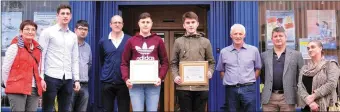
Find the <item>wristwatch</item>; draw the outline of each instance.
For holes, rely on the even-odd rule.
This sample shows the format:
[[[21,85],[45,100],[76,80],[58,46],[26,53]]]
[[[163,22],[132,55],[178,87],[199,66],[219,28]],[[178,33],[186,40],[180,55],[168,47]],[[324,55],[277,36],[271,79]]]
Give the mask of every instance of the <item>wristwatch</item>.
[[[74,82],[81,82],[78,80],[74,80]]]

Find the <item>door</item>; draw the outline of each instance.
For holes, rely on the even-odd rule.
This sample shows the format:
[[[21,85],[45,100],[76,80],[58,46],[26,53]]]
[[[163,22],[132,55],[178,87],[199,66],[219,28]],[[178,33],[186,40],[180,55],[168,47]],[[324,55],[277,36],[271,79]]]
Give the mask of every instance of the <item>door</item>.
[[[172,57],[171,56],[172,51],[173,47],[173,44],[176,38],[183,36],[185,31],[183,30],[155,30],[151,32],[153,32],[155,33],[163,39],[167,52],[168,57],[169,61],[169,69],[166,77],[162,84],[160,95],[159,104],[160,105],[158,110],[161,112],[166,111],[175,111],[179,110],[179,105],[177,101],[175,100],[177,99],[175,93],[175,86],[171,72],[170,62]]]

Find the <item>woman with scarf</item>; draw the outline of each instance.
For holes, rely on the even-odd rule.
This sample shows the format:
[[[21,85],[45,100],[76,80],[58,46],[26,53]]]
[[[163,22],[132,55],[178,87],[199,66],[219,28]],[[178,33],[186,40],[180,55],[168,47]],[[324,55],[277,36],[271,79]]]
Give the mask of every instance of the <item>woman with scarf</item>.
[[[339,70],[337,62],[333,61],[328,61],[324,59],[323,54],[323,47],[321,41],[310,41],[307,47],[309,55],[311,59],[308,64],[303,66],[300,72],[298,85],[299,106],[303,108],[302,111],[327,111],[329,107],[334,105],[337,101],[337,94],[336,92],[337,82],[339,78]]]
[[[5,92],[8,96],[11,109],[11,111],[37,111],[38,104],[39,98],[42,94],[42,91],[46,91],[46,85],[44,80],[40,76],[39,67],[41,59],[41,53],[42,49],[38,43],[34,39],[36,35],[37,25],[33,21],[29,20],[24,20],[20,25],[20,35],[16,36],[12,41],[6,52],[2,67],[2,77],[5,84]]]

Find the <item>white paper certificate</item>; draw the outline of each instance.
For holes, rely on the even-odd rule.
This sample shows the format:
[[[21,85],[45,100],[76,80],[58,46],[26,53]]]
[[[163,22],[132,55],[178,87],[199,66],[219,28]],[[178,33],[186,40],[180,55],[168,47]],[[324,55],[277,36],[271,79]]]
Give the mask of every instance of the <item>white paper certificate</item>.
[[[184,80],[185,82],[189,82],[204,81],[205,74],[204,71],[205,70],[204,66],[184,66]]]
[[[158,62],[157,60],[153,61],[147,61],[135,60],[131,60],[130,63],[130,79],[131,83],[136,84],[152,84],[156,82],[158,78]]]

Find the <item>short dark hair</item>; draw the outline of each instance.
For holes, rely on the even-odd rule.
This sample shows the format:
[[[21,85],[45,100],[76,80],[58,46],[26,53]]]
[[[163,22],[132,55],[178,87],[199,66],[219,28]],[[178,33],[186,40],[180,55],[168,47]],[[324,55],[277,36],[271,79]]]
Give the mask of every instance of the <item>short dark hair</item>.
[[[139,19],[140,21],[140,19],[151,18],[151,17],[150,13],[146,12],[144,12],[140,14]]]
[[[59,5],[59,7],[57,8],[57,12],[59,15],[60,10],[63,9],[69,9],[71,13],[71,7],[70,6],[65,4],[63,4]]]
[[[185,19],[189,18],[187,19],[196,19],[194,20],[198,21],[198,17],[197,14],[191,11],[184,13],[182,17],[182,20],[184,23]]]
[[[78,20],[75,27],[76,28],[80,27],[78,26],[89,27],[89,25],[87,21],[85,20]]]
[[[37,27],[38,28],[36,23],[31,20],[24,20],[20,25],[20,30],[23,30],[25,26],[30,25],[34,26],[37,31]]]
[[[277,27],[272,30],[272,36],[274,32],[281,32],[285,33],[285,29],[282,27]]]

